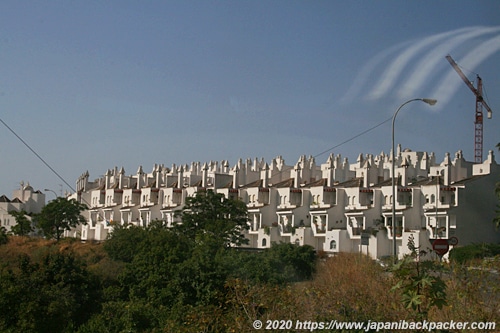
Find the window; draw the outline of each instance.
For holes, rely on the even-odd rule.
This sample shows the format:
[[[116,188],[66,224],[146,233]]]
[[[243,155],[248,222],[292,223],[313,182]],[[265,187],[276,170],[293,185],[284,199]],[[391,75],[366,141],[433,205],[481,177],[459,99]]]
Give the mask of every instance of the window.
[[[330,250],[335,250],[337,249],[337,245],[335,240],[332,240],[330,243]]]
[[[262,247],[266,247],[267,245],[267,240],[268,239],[264,238],[262,240]]]

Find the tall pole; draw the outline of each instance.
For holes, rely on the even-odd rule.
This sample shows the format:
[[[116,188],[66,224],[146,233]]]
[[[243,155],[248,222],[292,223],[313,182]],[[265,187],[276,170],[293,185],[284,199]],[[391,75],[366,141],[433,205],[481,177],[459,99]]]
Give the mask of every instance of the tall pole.
[[[438,102],[434,99],[420,98],[415,98],[407,101],[400,105],[394,114],[392,120],[392,163],[391,167],[392,175],[391,173],[392,182],[391,180],[392,188],[392,223],[393,245],[393,251],[394,261],[397,262],[397,248],[396,225],[396,218],[395,214],[396,204],[397,196],[396,198],[395,179],[395,161],[396,157],[395,146],[395,120],[397,115],[402,108],[407,104],[416,101],[421,101],[426,103],[432,106]]]
[[[54,191],[50,189],[44,189],[44,191],[51,192],[54,194],[56,199],[58,198],[58,196],[55,191]]]

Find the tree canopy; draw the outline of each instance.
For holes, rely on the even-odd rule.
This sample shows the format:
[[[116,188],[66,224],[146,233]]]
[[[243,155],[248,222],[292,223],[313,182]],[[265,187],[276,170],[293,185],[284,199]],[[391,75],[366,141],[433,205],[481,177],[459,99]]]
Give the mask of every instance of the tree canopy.
[[[9,211],[9,214],[14,217],[16,221],[16,225],[12,226],[11,230],[13,234],[21,236],[25,236],[29,234],[29,233],[33,231],[33,228],[30,220],[27,215],[27,212],[23,210],[19,211]]]
[[[247,210],[246,206],[242,201],[233,199],[226,198],[223,194],[217,193],[211,190],[197,192],[195,196],[186,198],[186,205],[175,215],[181,217],[182,222],[174,227],[175,230],[184,235],[197,242],[218,241],[220,241],[225,248],[234,245],[248,244],[248,240],[244,237],[243,232],[249,229]]]
[[[58,197],[47,204],[37,216],[37,225],[43,232],[45,236],[51,238],[60,239],[65,230],[70,230],[80,224],[86,224],[86,220],[81,214],[81,212],[87,209],[87,206],[74,199],[69,199]]]
[[[63,253],[50,251],[42,255],[41,259],[35,262],[27,255],[20,255],[18,259],[18,267],[14,269],[8,269],[0,267],[0,326],[0,332],[70,332],[72,327],[80,325],[87,321],[93,310],[98,307],[100,300],[99,280],[86,269],[86,265],[71,253]]]
[[[5,244],[8,242],[8,238],[6,229],[2,226],[0,226],[0,245]]]
[[[223,195],[209,191],[197,193],[178,214],[183,220],[171,229],[161,220],[154,220],[145,228],[132,225],[115,225],[108,239],[102,244],[84,244],[67,238],[60,242],[44,241],[52,245],[44,256],[45,249],[38,251],[31,258],[24,255],[3,264],[0,259],[0,308],[10,309],[0,316],[0,331],[51,332],[185,332],[224,332],[235,331],[227,325],[233,321],[242,322],[241,302],[246,298],[244,288],[263,290],[264,295],[270,295],[265,290],[287,294],[286,289],[292,283],[312,279],[317,255],[312,247],[289,244],[275,244],[269,249],[247,251],[235,246],[244,243],[244,230],[248,228],[246,205],[240,201],[227,199]],[[66,201],[62,198],[48,204],[38,217],[47,235],[58,238],[69,225],[69,214],[81,221],[79,215],[83,206],[74,201]],[[87,264],[72,255],[71,247],[85,249],[81,253]],[[259,302],[255,305],[264,313],[268,309]],[[21,245],[23,237],[10,236]],[[64,221],[68,223],[55,225],[48,222]]]

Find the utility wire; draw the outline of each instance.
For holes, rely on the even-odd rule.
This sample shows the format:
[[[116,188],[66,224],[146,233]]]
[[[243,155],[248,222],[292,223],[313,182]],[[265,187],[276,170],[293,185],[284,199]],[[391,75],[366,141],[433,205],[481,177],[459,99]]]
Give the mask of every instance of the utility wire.
[[[392,117],[390,117],[382,122],[358,134],[334,146],[312,157],[314,157],[315,158],[324,154],[334,149],[351,141],[375,129],[388,122],[392,120]]]
[[[55,174],[66,186],[74,192],[76,193],[76,190],[47,162],[24,140],[10,127],[0,118],[0,122],[13,134],[34,154],[37,158]],[[87,205],[90,206],[88,202],[82,196],[81,200]],[[105,220],[105,218],[98,210],[98,215],[104,218]]]
[[[42,163],[46,166],[67,186],[73,191],[76,192],[60,174],[43,159],[29,144],[25,141],[10,127],[0,118],[0,122],[13,134],[34,154]]]
[[[330,152],[330,151],[339,147],[363,135],[375,129],[392,120],[392,115],[391,117],[373,126],[368,129],[357,134],[351,137],[332,147],[324,151],[313,156],[313,158],[316,158],[326,153]],[[283,173],[283,172],[287,170],[292,169],[292,166],[289,166],[286,170],[286,168],[282,170],[278,173],[271,177],[272,178]]]
[[[10,127],[0,118],[0,122],[13,134],[43,163],[46,166],[69,188],[74,192],[76,191],[55,169],[50,165],[24,140]],[[315,158],[316,158],[353,140],[377,128],[390,121],[393,118],[391,117],[355,135],[328,149],[313,156]],[[285,171],[281,169],[280,174]]]

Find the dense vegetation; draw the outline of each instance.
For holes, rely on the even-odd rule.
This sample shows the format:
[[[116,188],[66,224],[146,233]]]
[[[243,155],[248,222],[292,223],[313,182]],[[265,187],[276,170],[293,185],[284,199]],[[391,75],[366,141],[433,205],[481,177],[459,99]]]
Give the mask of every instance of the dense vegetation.
[[[163,331],[192,331],[196,329],[218,332],[226,330],[227,318],[234,310],[232,303],[236,301],[236,292],[242,292],[241,288],[266,288],[280,290],[290,283],[311,278],[315,264],[315,254],[312,248],[285,244],[277,245],[265,252],[251,252],[212,247],[211,243],[194,246],[189,240],[158,224],[145,228],[119,228],[111,239],[103,244],[82,244],[75,240],[65,240],[58,242],[11,236],[9,243],[0,247],[2,261],[0,271],[0,332],[120,332],[131,331],[138,332]]]
[[[103,243],[83,243],[74,239],[50,240],[9,235],[7,242],[0,247],[0,332],[254,332],[253,320],[330,321],[398,321],[402,320],[463,321],[495,321],[500,325],[500,263],[498,259],[480,259],[453,261],[449,264],[419,262],[420,249],[411,248],[412,254],[389,268],[384,268],[366,256],[355,254],[342,254],[329,258],[316,254],[312,247],[289,244],[275,244],[269,249],[259,252],[230,248],[228,243],[243,242],[239,235],[245,227],[244,210],[240,204],[208,192],[204,197],[194,197],[179,214],[186,223],[170,229],[157,221],[146,228],[117,226],[110,239]]]
[[[64,239],[59,242],[10,235],[8,243],[0,246],[0,332],[253,332],[252,323],[254,319],[268,320],[383,321],[416,320],[423,312],[416,311],[402,299],[403,291],[390,291],[402,280],[365,256],[352,254],[344,254],[315,261],[311,248],[279,243],[265,252],[252,252],[223,249],[191,248],[188,241],[159,226],[146,229],[120,229],[110,241],[102,244],[82,243],[76,240]],[[482,321],[500,321],[500,277],[491,270],[500,269],[498,260],[479,260],[470,265],[450,263],[440,273],[446,283],[447,304],[442,307],[427,307],[425,315],[429,320]]]

